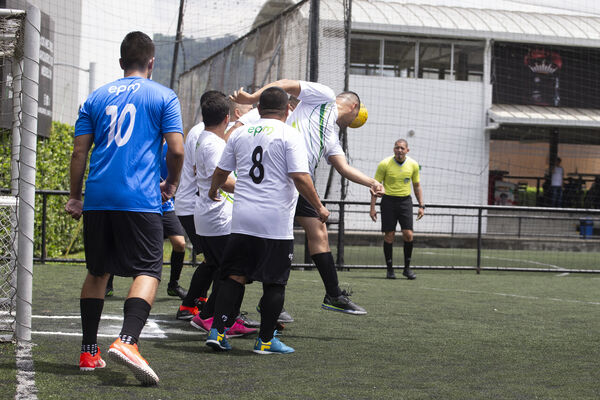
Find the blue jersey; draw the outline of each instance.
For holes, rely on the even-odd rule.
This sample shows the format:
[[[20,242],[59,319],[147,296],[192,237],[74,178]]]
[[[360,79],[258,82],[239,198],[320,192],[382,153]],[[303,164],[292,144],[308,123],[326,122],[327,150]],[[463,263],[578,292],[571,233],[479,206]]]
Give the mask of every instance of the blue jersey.
[[[166,161],[166,155],[168,147],[166,141],[163,145],[161,156],[160,171],[160,177],[161,181],[166,180],[168,175],[168,171]],[[175,207],[174,206],[174,202],[173,197],[162,204],[162,211],[165,212],[170,211],[174,211]]]
[[[183,132],[179,100],[173,91],[153,81],[138,77],[130,77],[117,80],[98,89],[90,95],[80,110],[75,129],[75,136],[90,134],[94,135],[94,147],[91,154],[89,173],[85,189],[84,210],[114,210],[161,213],[160,176],[160,164],[163,134],[171,132]]]

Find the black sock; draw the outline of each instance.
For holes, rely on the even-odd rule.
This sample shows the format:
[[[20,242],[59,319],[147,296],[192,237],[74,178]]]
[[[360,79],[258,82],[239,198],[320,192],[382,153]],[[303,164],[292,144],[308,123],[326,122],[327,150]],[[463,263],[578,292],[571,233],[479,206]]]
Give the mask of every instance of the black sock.
[[[393,267],[393,243],[388,243],[384,241],[383,245],[385,261],[388,269],[392,269]]]
[[[259,336],[263,342],[269,342],[273,337],[277,321],[283,307],[285,295],[285,285],[277,284],[263,284],[263,296],[261,299],[261,320]]]
[[[240,315],[241,305],[243,301],[245,292],[245,286],[243,286],[241,294],[240,294],[237,302],[235,311],[236,317]]]
[[[168,286],[170,287],[174,287],[178,286],[178,281],[180,277],[183,266],[183,263],[185,255],[185,251],[182,252],[172,251],[171,256],[171,263],[170,278]]]
[[[335,267],[335,263],[331,252],[313,254],[311,257],[315,264],[319,272],[326,289],[327,294],[332,297],[337,297],[342,294],[339,286],[337,274]]]
[[[219,283],[218,293],[216,298],[212,328],[216,328],[219,333],[224,333],[225,329],[231,327],[235,321],[235,317],[237,316],[235,308],[240,296],[243,292],[243,285],[233,279],[227,278]]]
[[[111,274],[108,281],[107,280],[107,285],[106,287],[111,289],[113,288],[113,284],[114,276],[115,275]]]
[[[194,307],[196,299],[206,296],[208,289],[212,283],[213,273],[212,269],[203,261],[196,269],[192,277],[187,295],[181,304],[188,307]]]
[[[406,242],[405,240],[404,245],[404,258],[405,268],[409,268],[410,266],[411,259],[413,247],[413,242]]]
[[[93,345],[97,344],[97,334],[103,308],[104,299],[90,298],[80,298],[80,304],[81,320],[83,337],[82,338],[82,345]]]
[[[126,300],[124,304],[124,319],[122,328],[120,334],[121,340],[129,344],[133,344],[137,343],[138,339],[150,313],[151,305],[142,298],[133,297]]]

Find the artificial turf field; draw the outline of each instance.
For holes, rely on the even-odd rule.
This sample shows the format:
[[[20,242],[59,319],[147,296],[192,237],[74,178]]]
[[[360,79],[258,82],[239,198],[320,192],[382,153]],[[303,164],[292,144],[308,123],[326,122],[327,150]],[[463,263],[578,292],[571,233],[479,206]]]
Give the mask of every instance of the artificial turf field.
[[[204,345],[205,337],[187,323],[173,318],[180,301],[166,295],[166,287],[162,285],[140,343],[140,350],[161,379],[158,387],[141,387],[128,370],[107,360],[107,368],[90,373],[80,373],[77,365],[80,345],[79,292],[85,273],[84,266],[35,266],[34,275],[33,330],[35,382],[38,399],[440,399],[600,399],[600,275],[498,272],[484,272],[480,276],[471,271],[417,271],[417,280],[385,280],[383,270],[339,272],[341,287],[352,287],[354,300],[370,312],[365,316],[352,316],[319,309],[324,291],[317,271],[293,271],[286,294],[286,309],[296,318],[282,333],[282,341],[296,349],[295,354],[263,356],[252,353],[253,337],[232,339],[233,350],[228,353],[216,353]],[[100,330],[99,344],[104,354],[120,328],[123,300],[130,280],[118,277],[115,281],[115,297],[106,300]],[[0,344],[0,399],[15,398],[16,372],[13,344]],[[260,285],[248,285],[242,309],[257,319],[255,307],[260,296]],[[185,267],[181,282],[188,282],[193,268]],[[166,266],[162,276],[169,276]]]

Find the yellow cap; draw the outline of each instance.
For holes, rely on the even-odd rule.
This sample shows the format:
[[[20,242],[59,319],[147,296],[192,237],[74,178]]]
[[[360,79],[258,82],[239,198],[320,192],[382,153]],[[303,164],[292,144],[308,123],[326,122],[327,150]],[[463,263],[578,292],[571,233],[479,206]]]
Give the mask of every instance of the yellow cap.
[[[362,103],[361,102],[359,112],[357,116],[349,126],[349,127],[354,128],[358,128],[365,124],[368,118],[368,112],[366,106]]]

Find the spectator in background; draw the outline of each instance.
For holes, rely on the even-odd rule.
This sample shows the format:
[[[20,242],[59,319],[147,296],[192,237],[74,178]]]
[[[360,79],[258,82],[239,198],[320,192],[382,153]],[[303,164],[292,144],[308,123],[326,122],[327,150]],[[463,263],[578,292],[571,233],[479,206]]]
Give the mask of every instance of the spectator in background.
[[[561,159],[556,157],[556,164],[552,170],[551,177],[551,189],[550,187],[551,195],[551,207],[562,207],[563,185],[563,181],[564,171],[561,165]]]

